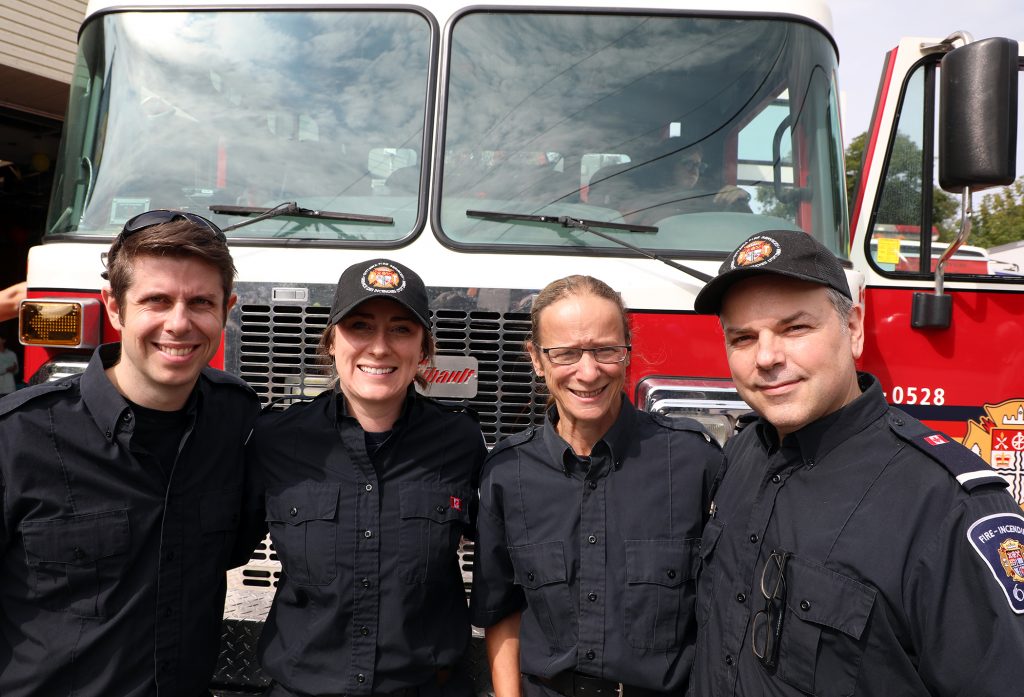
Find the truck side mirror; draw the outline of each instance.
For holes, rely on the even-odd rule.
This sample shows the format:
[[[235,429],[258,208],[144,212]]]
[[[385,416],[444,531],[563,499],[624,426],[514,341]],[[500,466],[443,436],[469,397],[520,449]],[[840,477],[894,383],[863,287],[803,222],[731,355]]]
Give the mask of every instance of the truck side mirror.
[[[1016,176],[1016,154],[1018,91],[1018,42],[1004,38],[989,38],[962,46],[947,53],[941,60],[939,118],[939,183],[942,188],[953,193],[962,193],[965,186],[975,191],[994,186],[1005,186],[1013,183]]]
[[[944,190],[962,194],[962,219],[959,233],[937,262],[934,293],[915,293],[912,300],[911,326],[920,329],[946,329],[951,325],[952,297],[943,293],[945,266],[959,247],[967,242],[971,230],[972,192],[991,187],[1011,185],[1016,177],[1016,154],[1018,95],[1018,42],[1004,38],[990,38],[976,42],[970,42],[945,54],[941,61],[938,140],[939,150],[939,184]]]

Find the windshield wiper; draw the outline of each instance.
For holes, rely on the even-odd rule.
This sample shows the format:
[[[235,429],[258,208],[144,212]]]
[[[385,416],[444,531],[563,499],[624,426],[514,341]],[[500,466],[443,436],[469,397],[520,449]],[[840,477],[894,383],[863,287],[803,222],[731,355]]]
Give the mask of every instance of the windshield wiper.
[[[653,226],[635,225],[574,218],[570,216],[563,216],[519,214],[494,211],[466,210],[467,217],[478,218],[500,222],[533,222],[559,224],[563,227],[583,230],[640,254],[653,260],[659,261],[706,283],[712,280],[712,276],[677,263],[671,260],[596,229],[593,227],[599,227],[636,232],[657,233],[659,228]]]
[[[395,224],[392,217],[325,211],[320,211],[299,207],[296,202],[286,202],[272,208],[226,205],[211,205],[208,209],[217,214],[243,216],[256,216],[221,229],[225,232],[263,220],[280,216],[291,216],[351,222],[357,222],[387,224]]]

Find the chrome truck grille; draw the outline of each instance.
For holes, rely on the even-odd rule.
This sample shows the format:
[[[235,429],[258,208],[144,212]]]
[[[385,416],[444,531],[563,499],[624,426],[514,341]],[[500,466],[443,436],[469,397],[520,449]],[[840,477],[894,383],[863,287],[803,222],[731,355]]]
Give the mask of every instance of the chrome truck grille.
[[[471,357],[477,361],[476,395],[452,399],[466,404],[477,413],[487,446],[542,420],[546,393],[542,382],[534,378],[524,343],[529,331],[529,310],[530,292],[499,289],[473,289],[431,288],[432,319],[439,357]],[[226,331],[225,369],[243,378],[256,390],[264,405],[272,403],[283,409],[292,402],[317,395],[329,384],[316,353],[320,336],[326,326],[334,285],[279,287],[266,284],[240,283],[236,289],[240,300]]]

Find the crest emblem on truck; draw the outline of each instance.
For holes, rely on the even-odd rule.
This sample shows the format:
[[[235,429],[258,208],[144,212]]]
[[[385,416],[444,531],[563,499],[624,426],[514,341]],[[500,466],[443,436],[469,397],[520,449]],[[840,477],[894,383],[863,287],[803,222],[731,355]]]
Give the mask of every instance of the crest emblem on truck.
[[[363,285],[366,290],[380,290],[394,292],[398,292],[404,287],[405,283],[404,277],[398,269],[388,264],[379,264],[370,268],[364,273],[363,280]]]
[[[1010,482],[1010,492],[1018,502],[1024,503],[1024,400],[1017,399],[995,404],[985,404],[983,414],[976,420],[968,420],[966,433],[961,443],[985,460]]]
[[[735,252],[732,264],[733,268],[738,268],[760,266],[773,260],[781,253],[781,249],[777,241],[766,236],[759,236],[750,240]]]

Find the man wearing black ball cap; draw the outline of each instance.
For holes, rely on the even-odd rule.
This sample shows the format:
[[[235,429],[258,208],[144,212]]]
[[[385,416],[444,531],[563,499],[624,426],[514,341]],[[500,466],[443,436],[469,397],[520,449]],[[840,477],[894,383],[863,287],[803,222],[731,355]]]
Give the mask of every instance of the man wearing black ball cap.
[[[1000,476],[965,447],[887,404],[878,379],[855,368],[864,344],[863,310],[853,299],[841,262],[809,234],[793,231],[769,231],[744,240],[694,301],[697,312],[720,316],[730,368],[737,390],[760,417],[726,444],[728,468],[715,497],[711,519],[702,537],[702,569],[698,587],[699,636],[691,695],[998,695],[1009,690],[1007,666],[1017,664],[1024,653],[1024,519]]]

